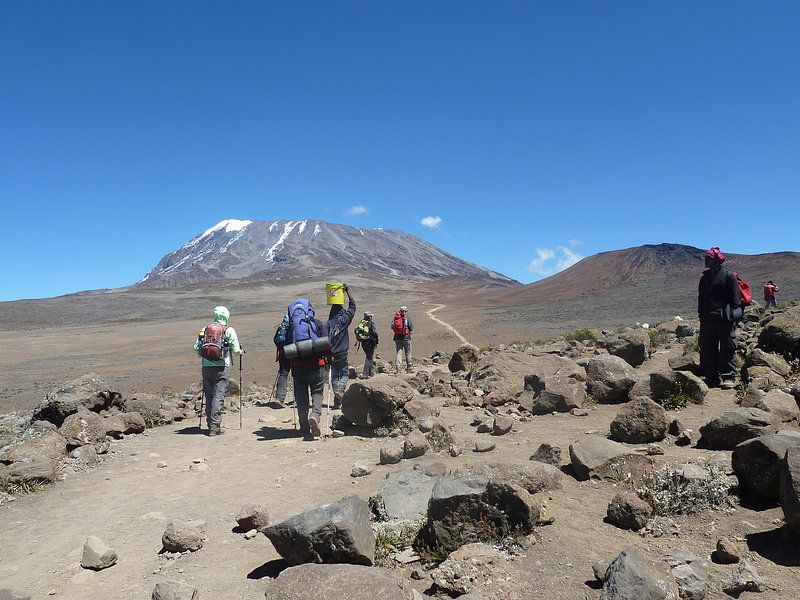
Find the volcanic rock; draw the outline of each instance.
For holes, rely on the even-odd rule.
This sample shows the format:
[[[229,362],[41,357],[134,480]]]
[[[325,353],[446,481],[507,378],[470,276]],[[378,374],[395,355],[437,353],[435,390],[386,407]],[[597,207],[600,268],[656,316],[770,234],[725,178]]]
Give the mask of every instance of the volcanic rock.
[[[365,427],[376,428],[387,423],[395,411],[403,407],[409,400],[413,399],[415,393],[413,388],[400,378],[384,374],[379,374],[368,380],[353,382],[345,392],[342,404],[342,413],[354,425]]]

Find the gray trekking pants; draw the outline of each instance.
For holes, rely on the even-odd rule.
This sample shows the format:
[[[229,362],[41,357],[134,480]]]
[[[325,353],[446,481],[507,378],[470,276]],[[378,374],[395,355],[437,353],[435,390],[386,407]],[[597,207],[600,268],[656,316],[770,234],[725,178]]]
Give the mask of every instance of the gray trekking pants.
[[[321,423],[324,389],[327,373],[324,367],[309,369],[292,368],[295,402],[298,414],[298,418],[301,431],[307,432],[309,425],[308,421],[309,413],[309,391],[310,389],[312,402],[311,413],[320,425]]]
[[[228,386],[229,367],[215,366],[202,366],[203,391],[205,399],[205,405],[208,429],[219,429],[221,424],[221,413],[224,403],[224,399]]]
[[[406,368],[411,370],[412,364],[412,358],[411,353],[412,351],[410,339],[401,339],[399,340],[395,340],[396,354],[395,366],[397,371],[401,370],[403,355],[405,356]]]
[[[285,402],[288,389],[288,377],[291,370],[291,361],[281,358],[279,361],[279,370],[276,382],[276,392],[275,399],[282,403]]]

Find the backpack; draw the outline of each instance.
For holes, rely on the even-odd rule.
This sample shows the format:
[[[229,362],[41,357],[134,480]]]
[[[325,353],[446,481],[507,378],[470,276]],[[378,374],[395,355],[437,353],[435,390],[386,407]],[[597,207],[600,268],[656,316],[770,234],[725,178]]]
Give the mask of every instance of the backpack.
[[[392,326],[392,331],[397,335],[405,335],[406,331],[404,326],[405,324],[405,320],[403,316],[399,310],[395,314],[393,319]]]
[[[752,295],[750,286],[748,282],[742,280],[739,276],[738,272],[733,272],[733,274],[736,278],[739,287],[742,307],[750,306],[752,303]]]
[[[355,335],[357,340],[362,343],[368,341],[372,336],[372,330],[371,323],[367,320],[363,318],[355,328]]]
[[[318,337],[317,325],[314,319],[315,315],[314,309],[307,299],[297,299],[290,304],[288,308],[288,314],[289,324],[286,339],[287,344]]]
[[[283,318],[281,323],[276,330],[273,339],[274,343],[278,348],[282,348],[287,342],[287,335],[289,327],[290,322],[288,314],[283,316]]]
[[[207,360],[216,361],[223,359],[226,345],[226,332],[228,326],[221,323],[210,323],[204,330],[203,335],[203,339],[200,350],[201,356]]]

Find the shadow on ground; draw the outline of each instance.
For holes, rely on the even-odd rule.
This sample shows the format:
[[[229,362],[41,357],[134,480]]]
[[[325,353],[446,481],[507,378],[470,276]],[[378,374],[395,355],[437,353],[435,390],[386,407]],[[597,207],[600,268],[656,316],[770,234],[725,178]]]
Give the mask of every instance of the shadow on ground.
[[[289,567],[289,564],[283,559],[275,559],[264,564],[256,568],[247,575],[247,578],[253,580],[259,580],[265,578],[276,578],[281,572]]]
[[[773,530],[753,533],[746,535],[748,546],[750,550],[779,565],[790,567],[800,567],[800,554],[797,549],[798,545],[798,537],[787,525]]]

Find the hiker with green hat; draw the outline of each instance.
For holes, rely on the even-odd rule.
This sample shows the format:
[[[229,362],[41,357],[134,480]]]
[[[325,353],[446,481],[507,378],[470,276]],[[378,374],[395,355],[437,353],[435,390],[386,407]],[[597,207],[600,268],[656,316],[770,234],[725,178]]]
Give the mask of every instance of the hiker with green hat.
[[[222,434],[221,423],[221,417],[224,399],[228,386],[229,371],[231,364],[231,354],[241,355],[243,351],[240,345],[237,334],[233,327],[229,325],[230,313],[225,306],[217,306],[213,312],[213,322],[208,325],[200,332],[194,346],[194,350],[202,357],[202,370],[203,392],[205,400],[205,409],[209,436],[216,436]]]

